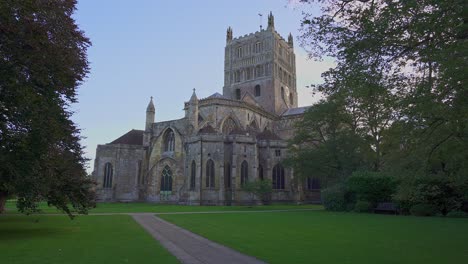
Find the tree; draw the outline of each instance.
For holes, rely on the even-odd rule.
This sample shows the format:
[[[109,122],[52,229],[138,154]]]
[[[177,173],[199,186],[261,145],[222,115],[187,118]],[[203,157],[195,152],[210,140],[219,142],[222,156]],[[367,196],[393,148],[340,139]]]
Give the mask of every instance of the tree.
[[[443,173],[448,176],[466,177],[466,165],[468,161],[468,88],[466,83],[468,72],[468,28],[467,19],[468,2],[461,0],[326,0],[309,1],[304,2],[321,4],[322,14],[318,16],[306,14],[303,20],[301,42],[310,52],[311,57],[331,56],[336,58],[338,66],[324,74],[325,83],[319,86],[326,95],[338,93],[343,90],[352,95],[353,99],[359,98],[357,106],[369,106],[360,109],[372,110],[362,116],[372,117],[379,116],[384,118],[369,120],[362,127],[374,142],[372,148],[377,154],[374,169],[382,169],[382,154],[391,153],[391,163],[387,167],[399,167],[426,175]],[[378,92],[380,100],[375,101],[370,94],[363,93],[364,97],[354,96],[361,83],[365,90]],[[378,146],[391,148],[384,151],[377,151]],[[374,106],[379,115],[370,115]],[[414,166],[406,166],[407,161],[412,161]],[[391,112],[384,112],[391,107]],[[376,131],[375,124],[380,127]]]
[[[91,43],[78,28],[71,16],[75,10],[76,0],[28,0],[22,1],[6,0],[0,2],[0,190],[0,210],[2,212],[6,197],[16,197],[19,210],[26,213],[38,212],[37,205],[39,201],[45,201],[72,216],[72,208],[79,213],[86,213],[88,208],[94,206],[93,181],[86,175],[85,168],[86,160],[83,156],[83,150],[80,144],[80,131],[70,119],[72,112],[69,108],[71,103],[77,103],[76,90],[86,76],[89,70],[86,52]]]

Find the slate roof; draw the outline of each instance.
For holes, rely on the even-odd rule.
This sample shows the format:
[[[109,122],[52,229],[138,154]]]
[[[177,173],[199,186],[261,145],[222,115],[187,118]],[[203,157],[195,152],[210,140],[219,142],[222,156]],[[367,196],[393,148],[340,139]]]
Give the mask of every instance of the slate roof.
[[[266,129],[262,132],[258,134],[256,136],[258,140],[282,140],[279,136],[271,131]]]
[[[217,92],[213,94],[206,98],[218,98],[227,99],[226,97]]]
[[[286,111],[281,115],[283,116],[288,116],[295,115],[304,114],[304,112],[311,106],[304,106],[306,107],[291,108]]]
[[[137,130],[133,129],[128,132],[110,143],[108,144],[121,144],[134,145],[138,145],[142,146],[143,144],[143,135],[144,131],[142,130]]]

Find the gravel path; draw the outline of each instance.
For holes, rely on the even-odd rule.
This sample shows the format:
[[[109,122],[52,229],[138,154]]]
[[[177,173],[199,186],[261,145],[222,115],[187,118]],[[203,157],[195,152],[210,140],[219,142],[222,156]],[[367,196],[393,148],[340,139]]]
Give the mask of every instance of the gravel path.
[[[152,214],[144,213],[132,213],[131,216],[141,225],[171,253],[182,263],[193,264],[221,264],[240,263],[253,264],[266,263],[253,257],[242,254],[234,250],[213,242],[209,240],[177,226],[161,219]]]

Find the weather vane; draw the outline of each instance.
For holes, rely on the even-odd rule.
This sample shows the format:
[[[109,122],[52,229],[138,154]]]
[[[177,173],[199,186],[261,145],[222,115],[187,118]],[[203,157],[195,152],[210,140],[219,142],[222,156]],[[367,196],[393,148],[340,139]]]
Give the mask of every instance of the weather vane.
[[[260,13],[258,13],[259,18],[260,22],[260,32],[262,29],[262,14]]]

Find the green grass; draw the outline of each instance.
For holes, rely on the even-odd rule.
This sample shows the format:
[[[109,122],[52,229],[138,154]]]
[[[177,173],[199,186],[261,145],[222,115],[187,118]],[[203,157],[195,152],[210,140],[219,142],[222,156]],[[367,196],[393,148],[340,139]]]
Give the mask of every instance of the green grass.
[[[257,206],[197,206],[175,205],[168,205],[152,203],[98,203],[96,208],[90,210],[90,213],[117,213],[140,212],[153,212],[157,213],[172,212],[191,212],[214,211],[246,211],[269,210],[301,209],[322,209],[322,205],[279,205]],[[39,207],[43,213],[61,213],[54,207],[49,207],[44,201]],[[6,204],[7,213],[18,213],[15,201],[9,200]]]
[[[201,235],[209,239],[231,247],[241,252],[252,255],[271,263],[409,263],[413,264],[418,263],[468,263],[468,220],[437,217],[425,218],[421,217],[344,213],[336,213],[324,211],[303,211],[298,212],[253,213],[235,214],[215,214],[161,215],[160,217]]]
[[[179,262],[129,216],[79,216],[72,221],[66,216],[17,216],[0,216],[0,253],[1,263],[9,264],[24,263],[46,264],[61,263],[71,264],[76,263],[176,263]]]

